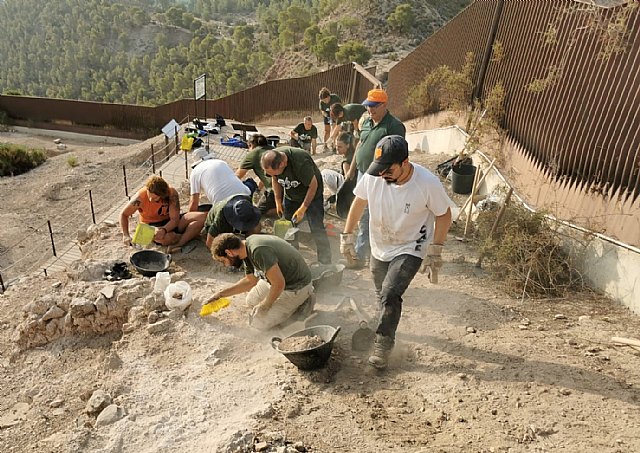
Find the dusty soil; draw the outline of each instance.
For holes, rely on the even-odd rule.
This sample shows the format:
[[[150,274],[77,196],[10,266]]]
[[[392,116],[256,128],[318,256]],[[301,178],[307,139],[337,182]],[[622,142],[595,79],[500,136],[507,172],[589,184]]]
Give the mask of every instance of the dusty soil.
[[[197,313],[213,290],[241,277],[216,266],[202,243],[190,255],[174,255],[171,281],[184,280],[192,287],[193,301],[185,313],[165,310],[161,296],[152,296],[153,280],[135,275],[135,279],[112,283],[100,279],[102,268],[117,259],[128,260],[130,250],[121,244],[117,228],[102,224],[83,245],[83,262],[65,274],[25,277],[0,296],[0,451],[7,452],[239,452],[252,451],[283,452],[520,452],[531,451],[640,452],[640,351],[611,344],[611,336],[639,338],[640,320],[619,305],[598,296],[581,294],[558,300],[522,300],[506,297],[481,269],[475,268],[475,250],[449,235],[438,285],[431,285],[423,274],[418,275],[406,293],[397,342],[388,371],[378,372],[366,365],[367,354],[351,350],[351,335],[359,328],[356,315],[340,303],[346,295],[354,298],[370,318],[375,314],[373,286],[368,271],[345,271],[341,285],[318,295],[313,323],[341,326],[327,367],[318,371],[301,372],[270,345],[272,336],[284,337],[304,326],[296,323],[284,331],[258,333],[247,326],[248,309],[242,296],[233,297],[228,307],[202,319]],[[82,165],[70,170],[61,154],[28,175],[0,180],[2,242],[15,239],[16,222],[56,215],[65,200],[46,200],[45,185],[74,193],[86,180],[106,178],[125,162],[139,162],[142,144],[99,151],[95,144],[77,145]],[[432,168],[447,156],[413,156]],[[338,165],[335,156],[319,155],[321,166]],[[301,250],[311,262],[316,255],[306,242]],[[327,220],[339,230],[341,222],[328,215]],[[337,238],[330,238],[337,259]]]

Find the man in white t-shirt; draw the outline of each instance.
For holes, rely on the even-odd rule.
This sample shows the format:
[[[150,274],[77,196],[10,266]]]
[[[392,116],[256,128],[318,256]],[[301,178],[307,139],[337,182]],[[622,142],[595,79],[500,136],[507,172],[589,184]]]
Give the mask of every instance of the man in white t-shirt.
[[[370,215],[369,221],[371,252],[370,267],[381,307],[373,353],[369,358],[369,364],[377,368],[385,368],[391,351],[395,343],[395,335],[402,311],[402,296],[419,269],[428,267],[433,276],[441,265],[441,251],[451,224],[451,202],[438,178],[423,167],[408,160],[408,145],[405,139],[397,134],[381,138],[376,146],[372,163],[354,190],[355,198],[351,206],[341,238],[341,251],[348,260],[356,258],[354,230],[367,204]]]
[[[190,195],[189,211],[198,211],[200,199],[200,193],[204,191],[210,203],[213,205],[234,195],[244,195],[251,196],[251,190],[237,177],[235,173],[227,163],[222,160],[214,158],[214,156],[205,152],[203,155],[196,155],[201,158],[194,163],[192,172],[190,176]]]

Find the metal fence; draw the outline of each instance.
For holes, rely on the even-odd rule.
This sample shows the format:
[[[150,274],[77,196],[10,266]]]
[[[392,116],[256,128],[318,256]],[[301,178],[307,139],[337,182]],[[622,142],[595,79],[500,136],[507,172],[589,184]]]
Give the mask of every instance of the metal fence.
[[[361,101],[372,86],[371,82],[355,69],[354,64],[347,64],[305,77],[269,81],[220,99],[195,101],[185,99],[155,107],[66,100],[19,96],[0,95],[0,111],[4,111],[15,125],[130,138],[147,138],[158,133],[161,127],[173,119],[197,115],[204,116],[205,110],[210,118],[215,114],[242,122],[252,122],[258,119],[288,112],[305,112],[318,115],[318,91],[325,86],[339,95],[344,102]]]
[[[46,275],[48,270],[56,270],[67,261],[68,256],[79,258],[78,233],[86,230],[89,226],[110,218],[117,220],[117,211],[122,205],[142,184],[151,173],[161,172],[161,167],[178,153],[178,142],[174,140],[167,141],[159,139],[140,153],[139,158],[143,162],[120,167],[113,164],[111,174],[105,174],[99,179],[93,178],[87,190],[70,199],[58,200],[53,190],[47,195],[52,204],[58,203],[63,206],[49,217],[36,224],[23,225],[24,232],[19,240],[9,243],[3,239],[0,244],[0,294],[8,286],[23,275],[39,271]]]
[[[638,7],[628,15],[625,50],[606,59],[601,57],[614,35],[595,26],[614,22],[624,7],[598,8],[569,0],[548,1],[522,0],[477,0],[389,71],[390,108],[404,120],[410,119],[412,115],[405,102],[410,89],[421,81],[428,72],[440,65],[461,69],[466,52],[474,52],[476,65],[474,79],[478,91],[483,97],[499,82],[504,85],[506,96],[503,128],[508,132],[512,165],[519,165],[512,174],[514,184],[535,204],[565,218],[606,233],[632,245],[640,246],[640,231],[637,226],[640,209],[640,116],[637,109],[640,104],[640,28]],[[496,43],[502,48],[502,55],[488,54]]]

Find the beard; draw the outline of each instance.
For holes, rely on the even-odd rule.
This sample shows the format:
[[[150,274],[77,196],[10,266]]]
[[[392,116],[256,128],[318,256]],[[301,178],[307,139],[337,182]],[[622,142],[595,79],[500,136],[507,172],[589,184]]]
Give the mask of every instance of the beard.
[[[397,182],[397,178],[391,178],[383,177],[387,185],[395,184]]]
[[[230,267],[237,269],[238,269],[242,266],[243,262],[239,257],[235,256],[234,257],[230,257],[228,258],[230,262]]]

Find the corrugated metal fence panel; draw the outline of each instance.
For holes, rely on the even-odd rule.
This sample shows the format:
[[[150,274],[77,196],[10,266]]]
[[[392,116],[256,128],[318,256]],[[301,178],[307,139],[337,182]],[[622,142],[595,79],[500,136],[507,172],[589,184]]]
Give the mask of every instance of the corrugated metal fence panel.
[[[351,64],[346,64],[332,69],[305,77],[269,81],[223,98],[208,101],[207,111],[221,114],[226,117],[233,118],[239,121],[250,122],[256,119],[281,112],[294,111],[308,112],[310,114],[318,112],[318,92],[323,87],[327,87],[331,91],[337,93],[343,100],[349,98],[351,75],[353,71]]]
[[[511,137],[517,140],[536,160],[548,175],[575,189],[613,194],[622,190],[637,197],[638,164],[636,153],[640,145],[638,107],[640,101],[638,56],[640,49],[638,13],[633,13],[629,27],[631,44],[627,51],[606,60],[598,56],[604,48],[596,33],[590,31],[588,14],[575,9],[578,4],[569,0],[554,2],[506,2],[497,37],[504,47],[505,55],[501,61],[491,61],[483,89],[485,94],[499,81],[504,84],[507,95],[505,126]],[[539,93],[527,88],[532,81],[547,77],[552,66],[560,69],[557,79]],[[546,34],[552,23],[556,23],[557,35],[555,44],[546,43]],[[616,13],[616,9],[599,10],[602,17],[611,17]]]
[[[0,109],[19,122],[27,122],[36,126],[82,132],[90,132],[91,128],[138,132],[139,136],[145,137],[155,133],[165,124],[172,119],[182,122],[187,116],[204,115],[204,102],[185,99],[156,107],[152,107],[67,100],[0,95]],[[318,112],[318,92],[324,85],[347,101],[351,92],[354,71],[351,64],[346,64],[310,76],[290,79],[274,80],[219,99],[207,101],[207,114],[210,118],[217,113],[227,118],[248,122],[273,114],[290,111],[302,111],[310,114]],[[355,82],[363,87],[365,95],[371,85],[359,75]]]
[[[479,70],[491,30],[492,22],[497,0],[482,0],[472,4],[423,43],[390,70],[387,89],[389,96],[389,109],[396,116],[403,120],[409,119],[413,116],[406,104],[410,90],[421,82],[428,73],[442,65],[446,65],[454,69],[460,69],[465,61],[466,54],[471,51],[474,55],[476,75]]]
[[[12,118],[45,128],[73,130],[73,125],[80,125],[86,128],[105,128],[127,131],[137,131],[148,135],[149,131],[155,129],[155,121],[154,108],[141,106],[120,104],[113,104],[33,97],[13,96],[0,95],[0,110],[7,112]]]

